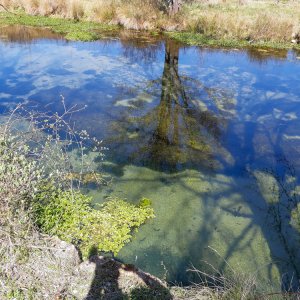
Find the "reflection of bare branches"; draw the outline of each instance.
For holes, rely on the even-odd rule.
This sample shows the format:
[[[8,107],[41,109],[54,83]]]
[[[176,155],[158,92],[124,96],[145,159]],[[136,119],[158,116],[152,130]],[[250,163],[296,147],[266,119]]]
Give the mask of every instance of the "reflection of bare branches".
[[[0,33],[1,37],[10,42],[28,43],[28,44],[38,39],[46,39],[44,38],[57,40],[62,39],[61,35],[55,33],[48,29],[37,27],[30,27],[19,25],[11,25],[9,26],[2,26],[0,29]]]
[[[76,184],[80,185],[86,182],[88,178],[99,184],[104,183],[104,179],[97,173],[93,170],[92,163],[86,159],[86,153],[89,151],[93,152],[94,158],[102,156],[103,148],[100,141],[90,137],[86,131],[78,131],[75,127],[74,114],[82,111],[86,108],[75,105],[67,107],[63,95],[61,97],[61,105],[63,109],[61,113],[54,113],[44,110],[35,110],[31,107],[23,105],[18,105],[9,115],[3,127],[2,134],[5,137],[22,136],[22,140],[15,142],[30,146],[28,154],[41,164],[41,168],[46,164],[48,177],[54,176],[56,182],[71,185]]]
[[[125,31],[121,31],[119,36],[122,44],[123,52],[124,56],[128,58],[133,61],[142,61],[147,63],[155,61],[157,53],[161,48],[162,44],[160,39],[162,37],[152,36],[152,35],[139,32],[132,31],[128,31],[124,30]]]
[[[131,146],[129,156],[129,161],[138,161],[143,163],[156,169],[174,171],[187,164],[196,166],[201,165],[211,169],[214,165],[213,158],[212,144],[216,144],[221,134],[220,124],[224,125],[217,115],[208,110],[202,110],[195,94],[201,93],[205,93],[209,99],[217,100],[221,102],[224,101],[220,97],[226,99],[227,95],[211,88],[205,88],[202,83],[187,76],[179,74],[178,63],[180,45],[171,41],[167,41],[165,49],[165,59],[162,77],[160,80],[153,80],[147,83],[147,89],[143,88],[149,95],[160,98],[158,104],[147,112],[136,117],[127,118],[128,124],[124,127],[120,128],[120,136],[111,139],[120,145],[117,140],[129,134],[127,130],[135,132],[130,135],[130,140],[126,144],[130,143]],[[129,108],[143,108],[143,106],[137,107],[137,103],[132,101]]]
[[[282,164],[283,168],[283,176],[281,176],[277,173],[272,170],[267,170],[266,172],[275,178],[277,183],[279,187],[279,194],[278,201],[274,201],[271,205],[270,203],[268,209],[272,224],[276,230],[289,258],[289,262],[293,267],[298,281],[300,278],[300,270],[298,266],[297,261],[300,257],[298,248],[295,244],[295,240],[299,234],[298,232],[291,232],[294,230],[288,230],[290,226],[292,219],[292,215],[293,211],[297,206],[300,202],[300,198],[296,191],[297,186],[295,180],[295,170],[286,158],[280,158],[277,162]]]
[[[268,62],[268,60],[273,59],[282,60],[287,58],[288,52],[286,49],[279,49],[281,50],[273,49],[258,49],[249,47],[251,48],[247,49],[247,54],[248,56],[250,61],[256,62],[260,64],[264,64]]]
[[[245,53],[250,62],[254,62],[260,65],[266,64],[268,61],[273,60],[278,60],[278,61],[286,59],[288,54],[288,50],[286,49],[270,49],[272,48],[267,49],[251,47],[250,47],[246,49],[241,49],[238,51]],[[232,49],[228,48],[229,49],[209,48],[205,48],[199,47],[198,50],[201,56],[203,56],[203,53],[207,52],[211,53],[216,52],[221,52],[221,51],[225,53],[231,52],[233,51]],[[297,50],[295,49],[294,51],[297,56]],[[237,49],[234,50],[235,51],[237,51]]]

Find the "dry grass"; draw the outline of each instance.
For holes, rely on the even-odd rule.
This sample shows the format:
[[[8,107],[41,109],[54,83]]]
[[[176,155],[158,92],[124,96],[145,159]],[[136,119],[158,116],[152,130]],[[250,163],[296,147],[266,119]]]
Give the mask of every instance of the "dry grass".
[[[91,10],[91,18],[100,22],[112,22],[116,19],[117,13],[117,3],[116,1],[96,0],[93,4]]]
[[[41,234],[37,230],[32,217],[31,203],[33,195],[38,188],[41,172],[37,169],[38,165],[34,162],[30,162],[26,159],[27,147],[18,140],[13,141],[11,136],[9,127],[15,120],[11,123],[0,124],[1,131],[0,138],[1,147],[0,152],[0,207],[0,299],[54,299],[56,293],[63,289],[72,274],[76,255],[75,247],[68,245],[57,240]],[[68,260],[69,255],[72,259]]]
[[[65,18],[80,19],[86,19],[99,22],[115,24],[119,24],[128,29],[165,30],[182,30],[196,33],[200,33],[213,38],[221,38],[262,41],[287,42],[291,40],[292,34],[300,31],[300,2],[293,0],[280,1],[268,0],[201,0],[187,1],[180,13],[172,17],[168,16],[166,7],[162,5],[163,1],[157,0],[134,0],[130,1],[126,0],[2,0],[2,4],[11,9],[18,7],[24,9],[28,14],[48,16],[53,15]]]
[[[134,0],[129,2],[128,2],[121,6],[117,8],[117,17],[118,23],[122,25],[126,28],[139,30],[142,29],[154,29],[157,27],[160,17],[160,11],[149,0],[142,2],[139,0]]]
[[[83,18],[85,13],[85,10],[83,5],[80,0],[74,0],[70,3],[70,7],[69,10],[71,18],[76,19],[74,20],[79,20]]]
[[[268,41],[285,42],[291,40],[292,33],[299,31],[300,17],[300,1],[291,1],[279,2],[264,0],[266,1],[232,1],[214,1],[214,3],[210,1],[204,1],[200,3],[195,3],[185,8],[183,12],[183,19],[187,20],[183,26],[190,31],[201,33],[217,38],[226,38],[247,39],[257,41],[263,40]]]

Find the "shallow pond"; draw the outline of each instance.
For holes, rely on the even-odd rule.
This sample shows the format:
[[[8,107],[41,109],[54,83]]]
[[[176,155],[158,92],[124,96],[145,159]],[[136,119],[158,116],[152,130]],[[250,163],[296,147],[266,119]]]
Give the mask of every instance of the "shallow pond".
[[[135,235],[134,240],[119,253],[118,258],[172,282],[188,283],[197,280],[197,274],[185,271],[194,267],[213,274],[213,268],[227,271],[231,268],[257,275],[264,284],[272,282],[279,286],[281,279],[284,284],[300,279],[299,237],[293,216],[299,193],[300,149],[300,53],[289,51],[272,51],[263,49],[229,50],[187,47],[166,39],[133,32],[122,32],[99,41],[87,43],[66,41],[46,31],[21,27],[1,28],[0,56],[0,113],[6,112],[21,101],[33,106],[45,107],[54,112],[62,110],[60,95],[64,96],[67,105],[86,105],[86,109],[76,114],[76,126],[103,140],[103,145],[108,148],[104,161],[93,162],[96,170],[110,175],[112,180],[106,187],[86,189],[98,203],[113,195],[137,203],[143,196],[151,199],[157,217],[142,227]]]

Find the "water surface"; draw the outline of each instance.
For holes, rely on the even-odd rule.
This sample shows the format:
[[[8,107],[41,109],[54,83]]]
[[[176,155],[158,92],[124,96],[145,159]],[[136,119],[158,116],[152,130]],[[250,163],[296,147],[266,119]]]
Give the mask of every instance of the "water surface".
[[[103,145],[109,148],[104,161],[93,161],[94,169],[111,175],[112,181],[107,187],[86,189],[97,202],[103,202],[107,196],[118,196],[136,204],[142,196],[151,199],[157,217],[142,227],[131,242],[117,255],[120,259],[137,265],[147,271],[170,281],[186,283],[197,280],[194,273],[185,271],[193,266],[213,273],[209,264],[220,270],[228,271],[230,267],[255,274],[266,284],[271,281],[277,285],[299,280],[300,274],[299,236],[291,215],[298,200],[300,161],[300,54],[292,51],[273,51],[262,49],[232,50],[187,47],[166,39],[128,32],[121,32],[116,36],[90,43],[68,42],[47,31],[18,27],[1,28],[0,56],[0,113],[6,112],[20,102],[33,106],[44,107],[54,112],[62,110],[60,99],[61,94],[69,107],[75,104],[87,107],[76,115],[76,126],[103,140]]]

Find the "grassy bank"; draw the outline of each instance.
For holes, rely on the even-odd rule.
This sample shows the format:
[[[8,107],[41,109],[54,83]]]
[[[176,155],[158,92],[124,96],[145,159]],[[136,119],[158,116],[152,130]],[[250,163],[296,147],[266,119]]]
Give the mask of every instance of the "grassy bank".
[[[183,5],[179,13],[173,16],[168,15],[166,7],[162,5],[163,1],[137,0],[130,1],[120,0],[34,0],[27,1],[18,0],[3,0],[3,5],[8,9],[18,14],[14,15],[6,13],[1,15],[1,24],[19,24],[35,26],[46,26],[57,32],[65,34],[68,39],[89,40],[94,40],[100,37],[99,30],[112,30],[120,26],[128,29],[170,32],[170,36],[175,39],[189,44],[230,47],[256,46],[261,47],[284,48],[300,47],[291,43],[292,35],[300,32],[300,2],[291,0],[283,1],[261,0],[263,1],[246,0],[242,1],[230,0],[225,1],[215,0],[199,1],[201,0],[188,1]],[[61,17],[68,20],[61,21]]]
[[[98,23],[89,21],[78,21],[70,19],[53,18],[42,16],[34,16],[28,15],[22,12],[17,14],[13,14],[5,12],[1,12],[0,15],[0,25],[19,25],[39,27],[45,27],[51,29],[53,32],[64,35],[66,39],[71,40],[89,41],[96,40],[101,38],[103,33],[113,32],[117,30],[118,26],[111,25]]]
[[[290,43],[285,42],[263,41],[256,41],[250,42],[245,40],[229,39],[223,38],[221,39],[211,38],[203,34],[199,34],[188,32],[167,32],[166,35],[171,38],[180,42],[188,45],[201,46],[215,47],[228,48],[247,48],[251,47],[256,48],[261,48],[284,49],[300,49],[300,45],[294,45]]]

